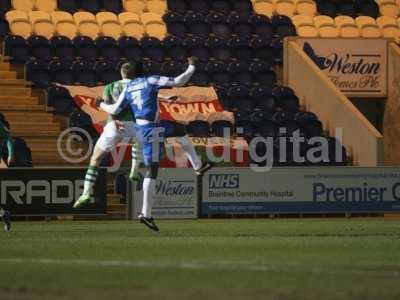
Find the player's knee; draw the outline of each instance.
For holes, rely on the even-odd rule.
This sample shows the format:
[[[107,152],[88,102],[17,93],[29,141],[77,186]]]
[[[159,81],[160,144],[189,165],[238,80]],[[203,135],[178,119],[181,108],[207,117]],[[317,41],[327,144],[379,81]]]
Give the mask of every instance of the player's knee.
[[[158,175],[159,164],[151,164],[150,166],[146,166],[146,170],[145,177],[146,178],[156,179]]]

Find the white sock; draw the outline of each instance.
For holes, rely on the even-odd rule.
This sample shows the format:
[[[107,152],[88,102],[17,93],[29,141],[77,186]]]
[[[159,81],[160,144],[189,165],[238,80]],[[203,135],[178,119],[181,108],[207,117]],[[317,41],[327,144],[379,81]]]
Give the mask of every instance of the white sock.
[[[142,212],[141,212],[144,217],[149,218],[151,217],[151,212],[154,201],[154,198],[156,181],[155,179],[147,178],[146,177],[143,181],[143,188],[142,186],[143,192],[143,201]]]
[[[181,145],[184,151],[194,170],[198,170],[202,167],[202,163],[198,156],[194,147],[192,143],[187,135],[186,135],[182,137],[178,137],[177,140]]]
[[[94,193],[94,187],[97,177],[98,173],[98,169],[97,166],[89,166],[85,177],[83,194],[88,194],[93,195]]]

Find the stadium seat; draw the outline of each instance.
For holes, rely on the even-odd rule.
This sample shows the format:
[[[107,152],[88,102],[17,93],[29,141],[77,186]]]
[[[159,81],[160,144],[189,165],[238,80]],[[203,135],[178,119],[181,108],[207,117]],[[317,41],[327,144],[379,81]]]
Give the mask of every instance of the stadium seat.
[[[51,56],[51,46],[49,40],[43,36],[39,35],[31,35],[27,40],[28,47],[30,48],[30,52],[33,57],[37,59],[42,61],[44,60],[48,60]]]
[[[153,37],[154,37],[161,40],[165,38],[167,34],[167,28],[163,22],[157,21],[149,21],[145,26],[145,32],[148,36]]]
[[[56,31],[58,35],[67,37],[68,38],[72,40],[73,39],[77,36],[78,30],[78,29],[76,26],[74,21],[70,20],[61,20],[57,22],[55,30]]]
[[[332,18],[336,17],[337,15],[337,8],[334,2],[323,0],[318,0],[317,3],[318,11],[320,15],[324,15],[329,16]]]
[[[349,16],[355,18],[357,14],[357,11],[355,3],[353,1],[347,0],[349,1],[342,1],[338,2],[337,6],[338,14],[345,16]]]
[[[167,1],[165,0],[147,0],[147,11],[161,15],[162,15],[166,12],[167,8]]]
[[[50,39],[50,43],[52,48],[52,52],[56,57],[69,59],[67,58],[73,58],[75,55],[75,49],[72,43],[71,39],[68,38],[64,36],[54,36]]]
[[[94,65],[94,71],[96,72],[97,76],[99,79],[103,84],[107,84],[121,79],[121,77],[119,67],[119,62],[99,61]]]
[[[102,26],[104,22],[109,21],[114,21],[119,22],[118,17],[117,15],[111,12],[100,12],[96,14],[96,20],[99,25]]]
[[[169,11],[184,14],[188,9],[187,10],[187,5],[185,0],[168,0],[167,3],[167,7]]]
[[[184,17],[184,22],[188,29],[190,34],[206,37],[210,34],[210,28],[209,24],[205,23],[205,16],[200,13],[189,11],[188,12]]]
[[[49,64],[49,70],[51,74],[52,80],[52,82],[54,82],[67,85],[72,85],[76,82],[75,81],[74,75],[72,71],[72,61],[69,59],[52,59]]]
[[[297,0],[296,3],[296,11],[297,15],[300,15],[313,17],[317,12],[317,6],[314,0]]]
[[[397,17],[399,14],[399,7],[397,3],[389,0],[390,1],[381,1],[379,5],[379,9],[380,13],[382,16],[393,17]]]
[[[78,28],[79,34],[83,36],[87,36],[93,39],[96,39],[99,35],[101,31],[101,30],[97,22],[92,20],[81,20],[83,21],[79,22]]]
[[[74,12],[73,17],[75,22],[78,27],[82,21],[92,21],[96,22],[96,18],[95,15],[89,12],[81,11],[79,11],[75,13]]]
[[[55,11],[51,13],[51,19],[54,25],[57,25],[58,22],[63,21],[73,21],[74,23],[74,19],[73,17],[70,13],[62,11]]]
[[[226,15],[216,12],[212,12],[206,16],[205,22],[210,25],[212,33],[223,38],[229,38],[231,34],[231,30],[227,23],[227,19]]]
[[[0,11],[5,12],[9,11],[11,8],[11,0],[1,0],[0,3]]]
[[[361,27],[360,28],[364,25],[376,25],[376,23],[375,19],[369,16],[358,16],[355,20],[357,26]]]
[[[99,80],[98,79],[97,75],[94,70],[94,65],[93,61],[89,60],[78,60],[73,62],[72,66],[72,70],[74,74],[75,82],[79,85],[83,85],[91,87],[96,86]]]
[[[166,76],[173,77],[177,76],[183,72],[185,71],[185,67],[186,67],[185,63],[182,61],[174,60],[170,60],[172,61],[165,61],[162,65],[160,70],[159,70],[162,74]],[[151,74],[156,74],[153,66],[150,67],[147,67],[147,69],[152,69],[147,72],[151,72]]]
[[[69,13],[71,14],[75,13],[78,9],[77,1],[75,0],[58,0],[58,8],[60,11],[64,11]]]
[[[123,29],[119,22],[117,21],[113,21],[109,20],[111,21],[104,21],[101,26],[101,34],[104,36],[111,37],[117,40],[122,34],[123,33]]]
[[[151,60],[158,61],[163,61],[165,56],[165,53],[161,42],[159,39],[152,37],[145,37],[141,39],[141,44],[143,52],[143,56]]]
[[[275,13],[275,4],[273,0],[255,0],[253,3],[253,7],[254,11],[258,14],[264,15],[270,17]]]
[[[55,32],[55,28],[53,23],[49,20],[45,19],[37,19],[33,24],[32,26],[32,30],[34,34],[43,36],[49,39],[53,36]]]
[[[123,12],[118,15],[118,19],[121,25],[123,25],[128,21],[134,21],[141,22],[140,20],[140,16],[138,14],[130,12]]]
[[[226,44],[226,40],[225,40],[213,35],[210,35],[205,41],[205,45],[209,50],[210,52],[212,57],[217,60],[224,61],[229,61],[231,58],[231,50]]]
[[[84,59],[92,59],[96,57],[97,55],[97,47],[96,47],[94,42],[90,37],[84,36],[78,36],[73,39],[73,44],[76,50],[76,53],[78,57],[82,57]]]
[[[242,14],[249,15],[253,13],[253,7],[251,1],[247,0],[234,0],[236,1],[231,1],[232,9],[234,11],[240,12]]]
[[[275,4],[275,8],[276,14],[280,15],[284,15],[290,17],[294,15],[296,9],[296,5],[294,0],[276,0]]]
[[[101,36],[96,39],[95,43],[98,49],[98,53],[100,57],[102,57],[106,60],[119,60],[120,58],[120,50],[116,40],[114,38],[107,36]]]
[[[325,15],[314,16],[314,25],[318,28],[322,25],[335,25],[334,19],[332,17]]]
[[[18,35],[26,39],[27,38],[31,35],[32,31],[31,23],[25,19],[16,19],[9,23],[10,31],[13,35]]]
[[[400,29],[396,20],[394,17],[386,16],[381,16],[376,20],[377,24],[380,28],[382,33],[382,36],[386,38],[395,38],[400,36]]]
[[[29,21],[33,24],[38,20],[51,20],[50,14],[46,13],[48,12],[40,11],[30,11],[28,14]]]
[[[232,8],[231,4],[229,0],[214,0],[210,2],[211,6],[211,10],[221,13],[225,14],[229,14],[232,10]]]
[[[23,37],[14,35],[9,35],[5,37],[5,55],[10,56],[12,62],[23,63],[24,63],[28,60],[29,56],[29,48],[26,41]]]
[[[140,39],[144,36],[145,32],[144,26],[143,25],[140,21],[128,20],[124,23],[123,27],[123,31],[126,36],[133,37],[139,39]]]
[[[249,36],[254,33],[253,32],[253,25],[249,22],[248,18],[249,19],[248,15],[244,14],[240,14],[237,12],[234,12],[230,13],[227,19],[227,23],[231,28],[233,32],[233,34],[244,36]]]
[[[9,23],[13,22],[13,21],[18,19],[19,20],[29,20],[29,17],[27,12],[19,10],[10,10],[5,14],[5,18]]]
[[[253,58],[261,60],[265,62],[269,62],[270,64],[273,60],[274,56],[273,48],[272,50],[271,43],[271,39],[265,38],[261,36],[255,36],[250,40],[250,45],[253,50]]]
[[[100,1],[96,0],[80,0],[79,3],[80,8],[86,11],[88,11],[94,14],[96,14],[100,9]]]
[[[207,15],[211,9],[211,8],[210,4],[208,0],[199,0],[195,1],[189,1],[188,3],[190,12],[191,11],[196,12]]]
[[[213,84],[214,83],[220,85],[222,85],[230,83],[232,78],[231,74],[227,71],[227,66],[223,62],[217,61],[210,61],[206,64],[205,69],[205,71],[211,76]]]
[[[222,137],[229,136],[233,135],[234,131],[234,126],[230,121],[222,120],[215,120],[211,125],[211,132],[216,136]]]
[[[158,61],[146,60],[143,63],[143,73],[146,75],[162,74],[160,73],[162,72],[162,66],[161,62]],[[162,73],[163,75],[167,75],[164,73]],[[170,63],[172,63],[171,61]]]
[[[373,0],[361,0],[363,1],[358,1],[358,11],[361,17],[362,16],[367,16],[371,17],[375,19],[379,16],[379,7],[377,3]]]
[[[2,38],[7,35],[10,31],[9,24],[5,19],[1,18],[0,19],[0,38],[4,39]]]
[[[197,57],[200,61],[206,62],[208,61],[210,57],[210,53],[205,43],[205,39],[199,36],[194,36],[190,35],[183,41],[183,45],[185,46],[189,53],[188,55]]]
[[[34,1],[32,0],[12,0],[12,5],[15,10],[19,10],[23,11],[28,12],[32,11],[34,8]]]
[[[166,56],[169,57],[174,60],[185,59],[189,56],[186,49],[183,45],[183,41],[181,38],[174,36],[170,35],[165,38],[163,42],[164,47],[166,51]]]
[[[274,37],[281,38],[288,36],[295,36],[296,34],[296,30],[291,20],[288,16],[282,15],[274,15],[271,19],[271,23],[274,29]]]
[[[35,8],[39,11],[50,13],[54,12],[57,8],[57,0],[35,0]]]
[[[334,21],[335,21],[335,24],[339,30],[340,37],[355,38],[360,36],[360,30],[358,26],[356,25],[355,21],[352,17],[348,16],[337,16]]]
[[[192,121],[186,126],[188,134],[189,134],[196,137],[208,137],[210,132],[210,126],[208,122],[198,120],[200,121]]]
[[[157,22],[163,22],[161,15],[155,13],[149,12],[145,12],[140,15],[140,20],[144,26],[145,25],[147,24],[147,23],[156,21]]]
[[[45,88],[49,86],[51,82],[51,77],[47,62],[34,59],[30,59],[25,65],[25,76],[26,80],[30,81],[37,87],[41,88]]]
[[[143,55],[143,51],[138,40],[132,37],[122,36],[118,41],[119,49],[120,47],[121,56],[129,60],[141,60],[141,59]]]
[[[313,20],[311,16],[303,15],[297,15],[292,18],[293,23],[296,27],[297,35],[298,35],[302,37],[318,37],[318,31],[314,24]]]
[[[110,12],[117,14],[121,13],[123,10],[122,1],[103,1],[103,7],[105,11]]]
[[[139,15],[143,13],[146,8],[146,2],[142,0],[123,0],[123,7],[127,12],[131,12],[139,14]]]
[[[250,46],[250,41],[251,43],[250,37],[231,36],[233,37],[228,40],[228,46],[231,47],[232,57],[242,61],[247,61],[251,59],[253,54],[252,48]]]
[[[263,15],[251,15],[248,20],[251,25],[253,25],[254,29],[254,33],[257,35],[265,37],[267,39],[271,39],[273,36],[273,28],[269,18]]]

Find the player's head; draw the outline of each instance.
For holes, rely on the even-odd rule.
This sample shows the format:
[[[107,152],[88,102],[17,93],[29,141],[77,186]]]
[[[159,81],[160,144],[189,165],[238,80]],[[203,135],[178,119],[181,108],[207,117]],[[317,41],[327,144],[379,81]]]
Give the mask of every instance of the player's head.
[[[134,78],[142,76],[143,72],[143,66],[141,62],[126,62],[128,63],[124,63],[121,67],[121,75],[123,79],[134,79]]]

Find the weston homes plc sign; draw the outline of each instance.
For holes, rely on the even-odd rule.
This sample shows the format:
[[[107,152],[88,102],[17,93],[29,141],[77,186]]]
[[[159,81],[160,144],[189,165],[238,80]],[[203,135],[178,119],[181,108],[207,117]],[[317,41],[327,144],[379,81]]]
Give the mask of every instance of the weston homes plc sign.
[[[387,93],[387,40],[381,39],[306,39],[300,38],[297,41],[302,49],[319,68],[325,72],[339,90],[350,97],[385,97]]]

